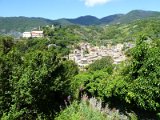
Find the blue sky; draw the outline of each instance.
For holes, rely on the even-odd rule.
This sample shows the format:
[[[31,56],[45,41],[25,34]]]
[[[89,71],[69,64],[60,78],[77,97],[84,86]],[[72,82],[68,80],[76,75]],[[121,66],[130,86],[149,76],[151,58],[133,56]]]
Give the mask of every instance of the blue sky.
[[[113,14],[122,13],[126,13],[132,10],[138,9],[145,10],[160,11],[160,0],[0,0],[0,16],[7,17],[17,16],[36,17],[42,17],[51,19],[68,18],[75,18],[81,16],[88,15],[92,15],[97,17],[100,18]]]

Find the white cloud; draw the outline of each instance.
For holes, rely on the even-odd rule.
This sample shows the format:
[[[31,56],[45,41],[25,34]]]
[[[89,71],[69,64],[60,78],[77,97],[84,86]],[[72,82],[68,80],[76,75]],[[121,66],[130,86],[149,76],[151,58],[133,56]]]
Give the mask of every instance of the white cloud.
[[[112,0],[84,0],[86,6],[91,7],[92,7],[99,4],[104,4],[111,1]]]

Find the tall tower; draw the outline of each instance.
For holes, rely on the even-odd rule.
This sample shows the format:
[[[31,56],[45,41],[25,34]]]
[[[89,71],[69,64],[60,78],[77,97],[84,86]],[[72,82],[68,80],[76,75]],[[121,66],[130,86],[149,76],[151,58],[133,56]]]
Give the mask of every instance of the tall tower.
[[[51,28],[54,29],[54,25],[52,25]]]

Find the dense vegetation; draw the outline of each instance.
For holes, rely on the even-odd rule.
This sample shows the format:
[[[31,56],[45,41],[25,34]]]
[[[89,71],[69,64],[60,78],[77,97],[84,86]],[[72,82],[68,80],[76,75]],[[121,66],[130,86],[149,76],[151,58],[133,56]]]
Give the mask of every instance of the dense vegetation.
[[[68,42],[68,41],[73,44],[76,42],[83,41],[91,43],[94,45],[102,45],[106,46],[109,43],[114,44],[128,42],[135,42],[136,38],[141,34],[145,34],[147,35],[149,39],[153,39],[158,38],[160,37],[159,32],[160,34],[159,26],[160,28],[160,20],[156,18],[152,19],[144,20],[139,20],[131,23],[125,24],[118,24],[98,26],[80,26],[76,25],[64,26],[59,27],[58,25],[54,26],[54,29],[50,29],[50,27],[43,27],[43,28],[45,35],[51,38],[54,37],[54,39],[60,40],[61,41]]]
[[[88,120],[93,119],[97,120],[102,119],[122,119],[124,116],[127,119],[160,119],[160,33],[160,21],[157,19],[151,19],[147,20],[138,21],[128,24],[118,24],[107,26],[88,26],[88,27],[73,25],[67,27],[65,26],[43,27],[45,38],[33,38],[16,40],[8,36],[1,36],[0,41],[0,116],[2,120],[20,120],[24,119],[28,120],[33,119],[41,120],[45,119],[47,120],[54,119],[59,120],[72,119],[70,120],[81,119]],[[126,51],[128,59],[119,65],[113,65],[113,61],[111,57],[106,57],[96,61],[88,66],[86,71],[79,72],[77,65],[72,61],[68,61],[66,57],[71,49],[79,42],[84,41],[99,45],[107,45],[108,42],[115,44],[121,42],[127,42],[129,41],[135,43],[135,47]],[[94,107],[91,103],[92,103],[93,98],[99,101]],[[115,111],[119,109],[119,113]]]
[[[106,120],[106,116],[100,113],[100,111],[90,108],[85,101],[84,101],[80,103],[76,102],[73,102],[72,105],[63,111],[62,111],[61,115],[56,118],[55,120],[82,120],[80,119],[89,120]]]
[[[41,116],[43,118],[47,117],[48,118],[53,117],[58,110],[59,112],[59,106],[62,105],[63,107],[63,101],[69,94],[70,96],[70,91],[69,87],[71,82],[71,78],[78,73],[78,68],[73,62],[69,61],[63,60],[58,53],[60,54],[60,50],[52,48],[47,48],[46,43],[47,40],[40,39],[36,40],[37,39],[27,40],[21,41],[14,43],[12,38],[8,37],[0,37],[0,50],[1,48],[0,55],[1,55],[0,60],[0,76],[1,100],[0,105],[1,107],[0,112],[0,116],[4,119],[34,119]],[[3,118],[2,116],[3,113]]]

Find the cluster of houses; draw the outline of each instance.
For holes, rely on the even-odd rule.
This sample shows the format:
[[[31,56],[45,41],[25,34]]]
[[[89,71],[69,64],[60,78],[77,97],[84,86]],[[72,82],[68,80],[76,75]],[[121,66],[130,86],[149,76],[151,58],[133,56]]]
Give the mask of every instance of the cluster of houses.
[[[89,43],[80,43],[78,46],[78,48],[73,50],[69,55],[69,60],[73,60],[74,62],[78,64],[79,68],[83,69],[90,64],[97,60],[103,58],[101,57],[111,56],[114,62],[114,64],[118,64],[122,61],[126,60],[126,58],[123,51],[121,50],[125,47],[128,48],[132,48],[133,46],[134,45],[129,43],[125,44],[119,44],[112,46],[114,45],[108,44],[107,48],[106,46],[93,46]],[[39,30],[39,31],[24,32],[22,36],[24,38],[28,38],[33,37],[31,38],[37,37],[39,38],[44,36],[42,31]]]
[[[44,36],[43,33],[43,31],[32,31],[30,32],[23,32],[22,37],[24,38],[28,38],[32,37],[32,38],[36,37],[40,37],[39,38]]]
[[[124,46],[124,44],[118,44],[114,46],[110,45],[106,46],[108,47],[103,46],[97,47],[99,46],[92,46],[88,43],[80,43],[79,45],[79,49],[74,49],[69,55],[69,60],[72,60],[76,62],[81,69],[82,69],[86,68],[84,67],[92,63],[96,60],[101,59],[103,57],[107,56],[111,56],[113,58],[114,62],[114,64],[119,64],[120,62],[125,60],[126,58],[122,50]],[[130,47],[129,45],[128,47]]]

